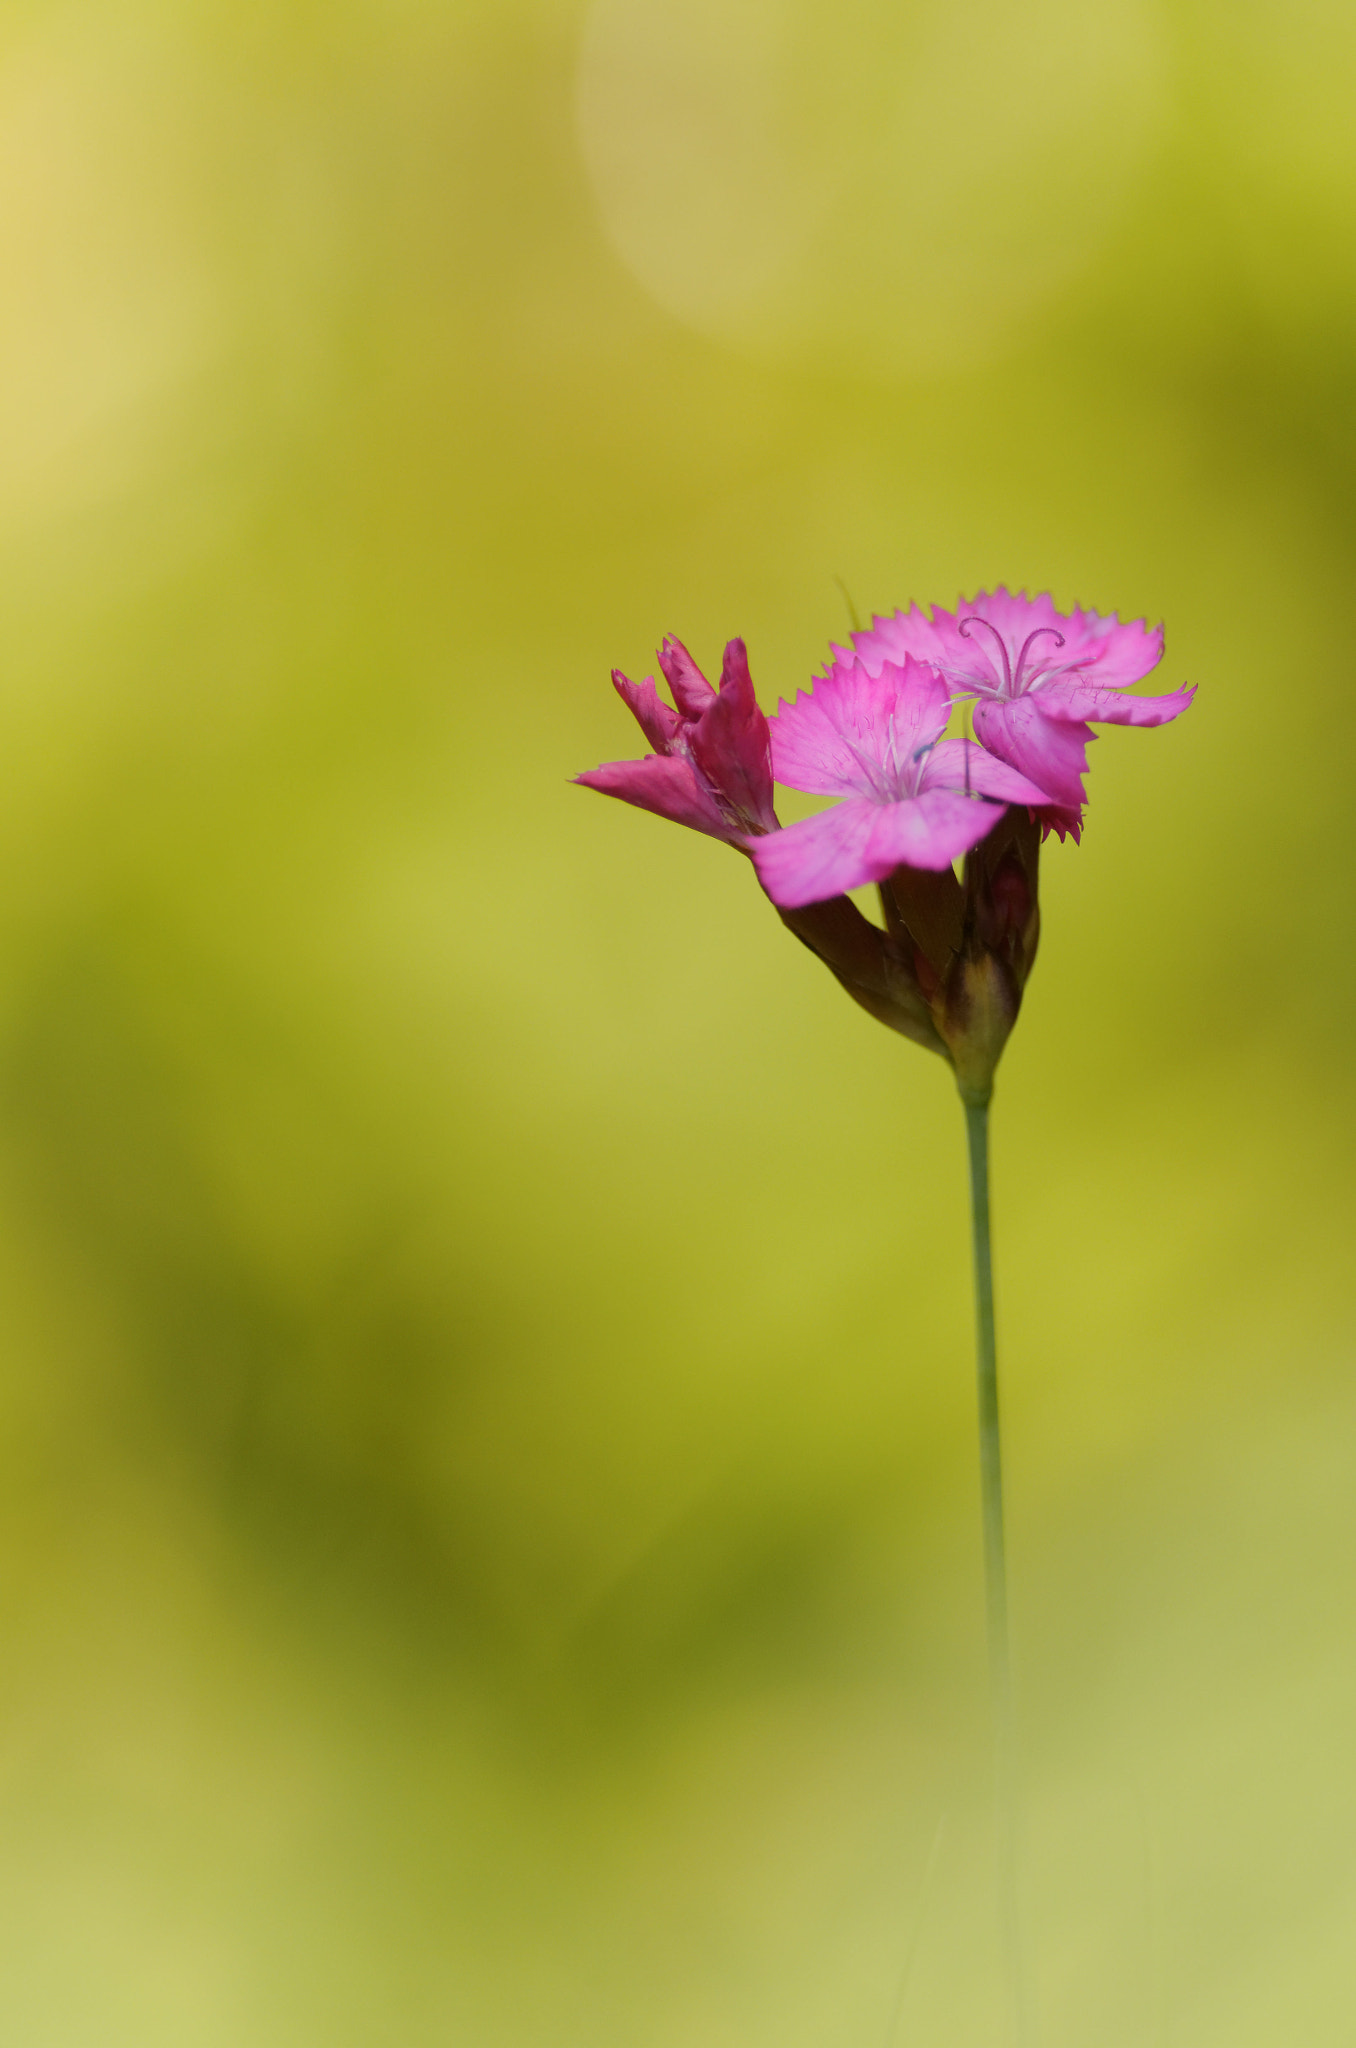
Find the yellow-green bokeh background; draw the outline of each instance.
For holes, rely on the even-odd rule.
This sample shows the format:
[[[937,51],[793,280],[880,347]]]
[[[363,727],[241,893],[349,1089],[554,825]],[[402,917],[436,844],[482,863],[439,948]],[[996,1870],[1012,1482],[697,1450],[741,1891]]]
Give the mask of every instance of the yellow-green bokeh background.
[[[1003,581],[1169,623],[1166,682],[1201,685],[1181,725],[1097,744],[1085,846],[1048,849],[1044,949],[996,1097],[995,1178],[1014,1595],[1029,1767],[1028,1912],[1046,2048],[1340,2048],[1356,2011],[1356,1398],[1353,1382],[1351,809],[1356,508],[1356,18],[1333,0],[731,0],[286,0],[14,0],[0,32],[0,1533],[0,2035],[30,2048],[888,2048],[978,2048],[999,2038],[961,1121],[943,1068],[867,1021],[786,934],[725,850],[566,783],[636,740],[606,681],[676,630],[705,662],[742,632],[766,703],[804,682],[846,624],[838,577],[865,611]]]

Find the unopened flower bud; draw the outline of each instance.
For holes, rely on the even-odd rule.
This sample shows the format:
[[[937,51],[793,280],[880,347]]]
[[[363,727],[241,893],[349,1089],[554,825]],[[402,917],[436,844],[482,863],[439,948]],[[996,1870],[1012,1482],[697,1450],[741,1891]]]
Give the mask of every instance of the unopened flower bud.
[[[928,998],[922,989],[910,958],[899,948],[891,934],[870,922],[847,896],[779,912],[783,923],[826,965],[849,995],[874,1018],[925,1048],[946,1056],[946,1049],[937,1032]]]
[[[961,881],[949,870],[932,872],[899,867],[880,888],[888,928],[901,950],[912,955],[916,978],[964,1099],[983,1103],[991,1092],[994,1071],[1019,1012],[1024,987],[1034,961],[1039,935],[1038,862],[1041,827],[1024,806],[1011,806],[986,837],[967,855]]]

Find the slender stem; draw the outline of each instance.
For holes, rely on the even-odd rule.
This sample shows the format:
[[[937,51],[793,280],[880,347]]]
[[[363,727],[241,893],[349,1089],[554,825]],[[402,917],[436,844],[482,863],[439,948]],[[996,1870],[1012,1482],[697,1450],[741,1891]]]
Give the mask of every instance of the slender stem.
[[[988,1645],[994,1716],[999,1894],[1006,1968],[1009,2034],[1015,2048],[1026,2048],[1030,2039],[1019,1911],[1019,1795],[1016,1733],[1009,1640],[988,1176],[988,1101],[965,1100],[969,1153],[976,1308],[978,1401]]]

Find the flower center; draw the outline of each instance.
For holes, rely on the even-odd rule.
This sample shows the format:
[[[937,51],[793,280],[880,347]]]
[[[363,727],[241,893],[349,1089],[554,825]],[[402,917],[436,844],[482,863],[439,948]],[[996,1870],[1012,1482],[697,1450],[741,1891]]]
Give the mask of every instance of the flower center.
[[[1042,666],[1034,662],[1029,676],[1026,672],[1027,657],[1034,643],[1044,636],[1052,636],[1058,649],[1065,645],[1065,636],[1053,627],[1037,628],[1027,635],[1017,656],[1015,668],[1010,659],[1008,645],[1004,636],[992,622],[977,615],[969,615],[958,623],[958,631],[963,638],[972,638],[970,627],[981,626],[994,637],[1002,664],[1002,680],[995,693],[1008,700],[1016,699],[1039,679]]]
[[[840,737],[860,769],[874,800],[885,803],[905,801],[915,798],[926,760],[936,742],[935,738],[908,752],[902,753],[893,712],[887,720],[884,743],[869,748],[856,744],[843,732]]]

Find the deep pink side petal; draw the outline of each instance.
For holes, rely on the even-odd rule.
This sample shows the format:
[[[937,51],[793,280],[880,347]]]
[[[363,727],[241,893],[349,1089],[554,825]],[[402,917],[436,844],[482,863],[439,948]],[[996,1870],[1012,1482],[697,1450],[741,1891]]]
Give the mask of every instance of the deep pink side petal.
[[[749,668],[746,644],[741,637],[736,636],[727,643],[724,650],[719,688],[721,693],[728,693],[752,710],[757,710],[756,696]]]
[[[686,648],[674,635],[667,635],[658,653],[659,664],[668,683],[680,715],[686,722],[696,722],[716,695]]]
[[[1095,737],[1088,725],[1044,718],[1039,709],[1040,697],[1025,696],[1009,704],[982,700],[975,706],[974,725],[977,738],[986,749],[1041,788],[1056,805],[1080,810],[1085,798],[1081,778],[1086,771],[1086,745]]]
[[[635,717],[651,747],[658,753],[667,755],[681,727],[681,721],[676,712],[659,698],[654,680],[650,677],[638,684],[632,682],[619,670],[612,670],[612,679],[614,686]]]
[[[883,877],[897,863],[887,860],[884,866],[871,866],[869,846],[879,807],[866,800],[850,798],[831,809],[778,831],[745,842],[764,888],[775,904],[788,909],[833,898],[863,883]]]
[[[1044,715],[1049,719],[1078,722],[1092,721],[1143,727],[1159,726],[1175,719],[1190,705],[1196,691],[1193,685],[1164,695],[1142,696],[1073,678],[1051,680],[1040,685],[1033,694]]]
[[[650,755],[641,760],[606,764],[573,778],[576,782],[727,842],[733,842],[740,836],[738,826],[731,826],[702,784],[689,761],[679,756]]]
[[[747,829],[775,830],[778,826],[773,803],[771,755],[768,722],[757,704],[743,641],[735,639],[726,647],[719,695],[712,700],[697,725],[688,728],[690,751],[699,771]]]
[[[928,757],[921,783],[921,791],[937,788],[971,792],[1003,802],[1042,806],[1049,804],[1049,793],[1007,763],[969,740],[951,740],[940,743]]]

